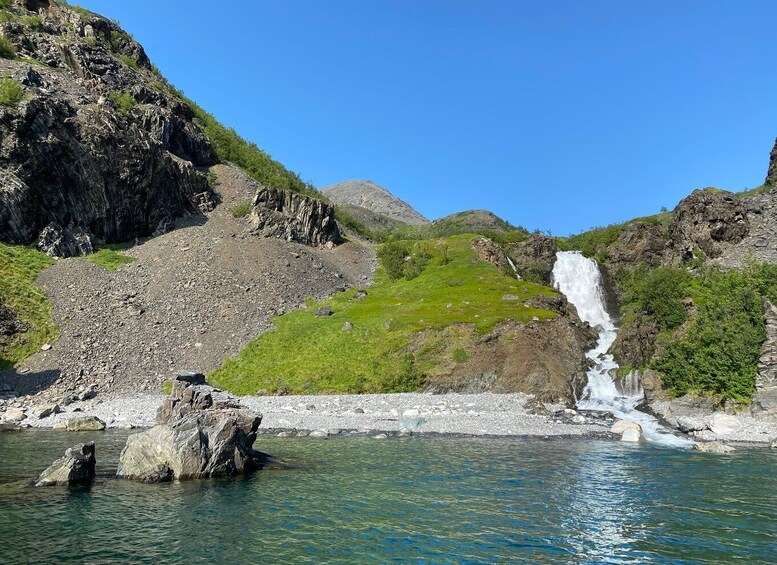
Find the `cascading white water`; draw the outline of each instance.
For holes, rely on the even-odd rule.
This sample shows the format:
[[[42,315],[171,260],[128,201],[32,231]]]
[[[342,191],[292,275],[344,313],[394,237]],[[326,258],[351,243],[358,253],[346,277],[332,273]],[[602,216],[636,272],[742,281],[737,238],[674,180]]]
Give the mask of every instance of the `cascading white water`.
[[[636,406],[643,400],[643,391],[638,388],[630,394],[619,391],[613,378],[618,366],[612,355],[607,353],[617,336],[617,329],[604,305],[600,271],[596,262],[584,256],[579,252],[557,252],[552,275],[554,286],[563,293],[576,308],[581,319],[597,329],[599,336],[596,346],[585,354],[595,363],[595,367],[587,372],[588,381],[582,396],[577,402],[578,409],[609,412],[619,418],[631,420],[641,424],[646,440],[665,445],[684,447],[692,445],[691,441],[674,435],[660,425],[653,416],[636,410]]]
[[[510,258],[509,256],[505,255],[506,258],[508,263],[515,275],[517,279],[518,280],[522,280],[520,275],[518,272],[516,267],[514,263]]]

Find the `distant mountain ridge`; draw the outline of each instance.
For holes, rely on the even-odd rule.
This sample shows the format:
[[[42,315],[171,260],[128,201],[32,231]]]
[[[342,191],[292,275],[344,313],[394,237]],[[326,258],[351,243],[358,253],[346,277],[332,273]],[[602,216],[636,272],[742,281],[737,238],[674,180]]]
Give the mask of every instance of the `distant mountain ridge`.
[[[360,207],[382,216],[414,226],[429,225],[430,221],[405,202],[397,198],[385,188],[371,181],[361,180],[351,180],[323,187],[320,191],[336,204]]]
[[[469,232],[473,233],[490,232],[505,232],[517,229],[508,222],[500,218],[490,211],[478,209],[476,210],[469,210],[452,214],[436,220],[433,223],[434,226],[442,229],[454,229],[460,233],[464,233]]]

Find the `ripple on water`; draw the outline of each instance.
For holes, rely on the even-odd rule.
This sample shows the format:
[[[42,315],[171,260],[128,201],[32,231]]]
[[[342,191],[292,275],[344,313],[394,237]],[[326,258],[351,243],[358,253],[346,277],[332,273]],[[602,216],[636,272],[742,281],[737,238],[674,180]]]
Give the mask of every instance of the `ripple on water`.
[[[716,563],[739,559],[763,563],[777,556],[777,472],[777,455],[770,450],[744,448],[728,456],[627,446],[603,441],[574,441],[447,439],[376,442],[362,439],[298,440],[260,439],[257,447],[300,465],[295,471],[266,471],[247,478],[149,486],[102,478],[89,488],[61,489],[21,489],[18,481],[30,478],[77,440],[76,435],[42,431],[0,436],[0,562],[195,562],[374,563],[394,562],[475,563],[512,562],[691,562]],[[127,434],[111,432],[97,437],[99,463],[104,470],[114,466]]]

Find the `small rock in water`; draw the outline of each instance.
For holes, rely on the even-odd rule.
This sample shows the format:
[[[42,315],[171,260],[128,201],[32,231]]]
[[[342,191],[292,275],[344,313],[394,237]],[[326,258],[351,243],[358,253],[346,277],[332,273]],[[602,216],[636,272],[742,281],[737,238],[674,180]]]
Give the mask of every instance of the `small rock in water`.
[[[630,420],[619,420],[613,424],[610,431],[614,434],[623,434],[627,430],[631,429],[635,430],[639,433],[641,433],[642,429],[640,425]]]
[[[621,441],[626,442],[640,442],[641,434],[639,430],[632,428],[627,428],[623,433],[621,437]]]
[[[374,439],[387,439],[387,434],[381,433],[382,434],[378,434],[371,437]]]
[[[770,447],[773,449],[777,449],[777,438],[775,438],[771,443]]]
[[[277,434],[277,437],[284,438],[293,437],[294,433],[290,431],[282,431]]]
[[[309,437],[314,438],[327,438],[329,434],[326,430],[315,430],[311,432],[310,431]]]
[[[66,450],[64,457],[57,460],[41,474],[35,484],[36,487],[46,486],[82,484],[90,482],[95,477],[95,451],[94,442],[86,444],[80,444]]]
[[[736,452],[735,448],[724,443],[719,441],[710,442],[695,443],[693,449],[700,451],[705,452],[722,454]]]

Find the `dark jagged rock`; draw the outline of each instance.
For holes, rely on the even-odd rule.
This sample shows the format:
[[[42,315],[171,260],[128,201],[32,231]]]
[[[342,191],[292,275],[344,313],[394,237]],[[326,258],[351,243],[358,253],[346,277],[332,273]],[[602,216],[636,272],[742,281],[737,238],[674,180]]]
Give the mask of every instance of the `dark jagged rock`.
[[[214,200],[205,175],[196,168],[216,163],[211,145],[194,121],[193,111],[154,74],[143,48],[109,20],[52,3],[36,2],[41,24],[34,28],[17,18],[0,24],[0,32],[16,47],[18,55],[46,63],[34,69],[19,61],[3,61],[3,73],[23,86],[24,95],[17,107],[2,107],[0,116],[0,240],[27,244],[37,241],[49,255],[67,256],[91,252],[93,237],[114,243],[153,234],[161,226],[169,226],[176,217],[210,209]]]
[[[87,484],[92,481],[95,475],[95,469],[96,463],[94,442],[86,444],[80,444],[66,450],[65,455],[56,461],[40,475],[35,484],[36,487],[46,486]]]
[[[533,234],[525,241],[513,244],[509,248],[508,252],[522,278],[534,282],[538,282],[549,285],[551,281],[551,276],[558,249],[554,238],[538,234]]]
[[[90,254],[94,252],[94,243],[90,234],[86,232],[80,227],[70,226],[66,229],[55,222],[52,222],[42,230],[38,238],[37,247],[46,254],[52,257],[66,257],[84,255]]]
[[[334,208],[324,201],[289,191],[267,187],[261,187],[253,199],[249,221],[252,232],[267,237],[273,237],[312,246],[333,245],[341,242],[341,236],[334,218]]]
[[[749,227],[746,204],[732,193],[713,189],[697,190],[678,204],[674,211],[674,216],[669,228],[670,244],[674,261],[692,259],[695,251],[700,250],[709,258],[717,258],[723,251],[723,244],[736,244],[748,235]]]
[[[650,360],[655,350],[655,343],[659,332],[655,320],[639,317],[634,322],[621,327],[616,338],[609,351],[620,366],[645,367]]]
[[[771,152],[767,174],[765,181],[765,184],[771,186],[777,186],[777,140]]]

